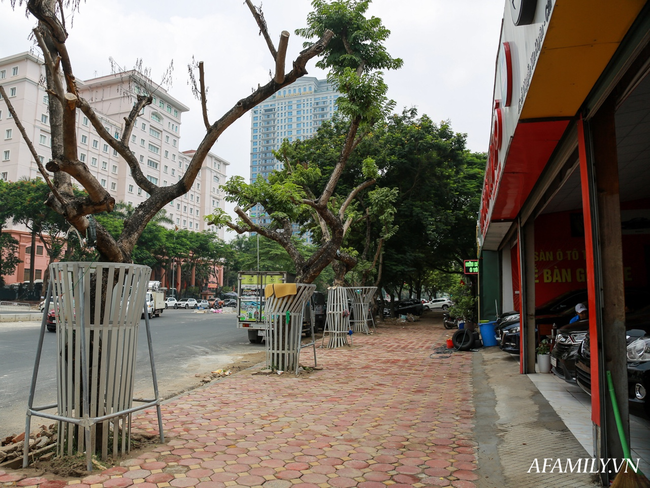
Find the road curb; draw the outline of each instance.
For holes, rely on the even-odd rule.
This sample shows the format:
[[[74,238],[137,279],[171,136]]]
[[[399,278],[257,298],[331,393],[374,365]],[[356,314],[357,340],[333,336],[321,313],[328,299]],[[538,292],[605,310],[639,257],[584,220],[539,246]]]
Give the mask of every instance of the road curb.
[[[15,314],[11,313],[4,313],[0,314],[0,322],[29,322],[38,321],[42,320],[43,315],[39,312],[32,313],[19,313]]]

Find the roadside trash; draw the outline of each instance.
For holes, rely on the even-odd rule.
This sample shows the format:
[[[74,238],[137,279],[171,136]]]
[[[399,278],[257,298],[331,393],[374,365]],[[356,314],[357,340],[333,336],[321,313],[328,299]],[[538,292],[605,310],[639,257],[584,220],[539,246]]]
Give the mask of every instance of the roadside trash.
[[[449,349],[452,349],[454,347],[453,340],[451,339],[447,339],[446,341],[448,350]]]

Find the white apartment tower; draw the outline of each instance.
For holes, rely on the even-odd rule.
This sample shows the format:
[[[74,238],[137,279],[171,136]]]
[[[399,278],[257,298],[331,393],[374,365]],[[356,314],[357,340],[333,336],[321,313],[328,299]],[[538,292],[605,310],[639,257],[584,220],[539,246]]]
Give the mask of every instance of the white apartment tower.
[[[79,92],[95,110],[109,133],[120,138],[124,128],[124,121],[139,94],[151,94],[154,102],[143,109],[132,132],[129,146],[136,155],[147,178],[155,184],[163,186],[177,182],[185,172],[194,151],[181,151],[181,115],[190,109],[174,98],[163,88],[134,70],[78,82]],[[0,80],[38,152],[40,160],[45,162],[51,157],[47,94],[40,81],[44,76],[44,67],[37,57],[28,52],[0,59]],[[77,134],[80,161],[84,162],[97,179],[117,200],[137,206],[148,197],[136,184],[124,159],[100,138],[83,113],[78,111]],[[211,230],[222,239],[224,231],[207,225],[203,218],[217,207],[225,208],[222,194],[215,186],[215,182],[225,183],[228,162],[210,152],[190,191],[167,205],[165,209],[177,228],[195,231]],[[32,178],[41,177],[36,164],[9,114],[4,102],[0,100],[0,179],[15,181],[22,177]]]
[[[327,80],[319,80],[314,77],[303,77],[284,88],[251,111],[251,133],[250,178],[252,182],[260,177],[267,178],[273,170],[281,169],[282,165],[273,155],[272,151],[277,150],[284,139],[290,141],[309,139],[315,134],[322,122],[331,119],[336,109],[335,101],[340,95]],[[251,219],[256,223],[265,224],[270,222],[261,207],[257,206],[250,211]]]

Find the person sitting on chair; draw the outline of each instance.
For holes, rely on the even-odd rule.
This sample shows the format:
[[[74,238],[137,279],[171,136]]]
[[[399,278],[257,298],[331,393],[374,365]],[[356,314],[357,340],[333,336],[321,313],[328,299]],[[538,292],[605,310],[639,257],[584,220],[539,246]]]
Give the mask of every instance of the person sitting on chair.
[[[577,314],[577,315],[572,318],[569,323],[573,323],[578,321],[581,320],[585,320],[588,316],[588,312],[587,308],[584,303],[579,303],[575,306],[575,310]]]

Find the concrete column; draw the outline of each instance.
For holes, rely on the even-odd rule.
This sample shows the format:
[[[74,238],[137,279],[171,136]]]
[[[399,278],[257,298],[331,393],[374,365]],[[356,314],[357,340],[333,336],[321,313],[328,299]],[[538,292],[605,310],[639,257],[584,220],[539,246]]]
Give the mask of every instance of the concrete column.
[[[534,248],[534,222],[531,221],[524,224],[519,223],[519,244],[520,248],[521,304],[521,322],[520,336],[521,340],[520,351],[520,370],[522,374],[528,374],[535,373],[535,365],[536,361],[535,350],[536,337],[535,312],[535,271]]]
[[[611,372],[616,393],[618,407],[626,433],[626,438],[629,439],[629,420],[625,326],[625,302],[618,166],[615,121],[615,101],[611,96],[600,109],[591,122],[594,165],[597,189],[599,235],[603,292],[602,296],[602,352],[604,359],[604,370]],[[623,458],[623,453],[611,406],[608,399],[606,416],[608,457]],[[608,394],[607,385],[604,380],[600,394]]]

